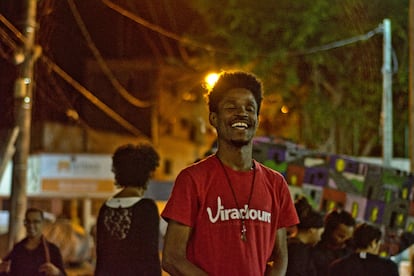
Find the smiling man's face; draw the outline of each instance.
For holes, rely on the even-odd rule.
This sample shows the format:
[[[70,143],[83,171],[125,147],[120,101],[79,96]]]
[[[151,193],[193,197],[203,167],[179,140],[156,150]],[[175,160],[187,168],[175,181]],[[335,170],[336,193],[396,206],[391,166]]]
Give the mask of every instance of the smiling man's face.
[[[217,131],[219,139],[236,146],[240,147],[249,144],[254,136],[258,125],[257,104],[253,95],[249,90],[242,88],[236,88],[228,91],[219,103],[218,106],[218,111],[210,113],[210,121]]]
[[[39,212],[28,212],[26,216],[24,223],[26,229],[27,235],[29,238],[33,238],[41,236],[42,234],[43,219],[41,213]]]

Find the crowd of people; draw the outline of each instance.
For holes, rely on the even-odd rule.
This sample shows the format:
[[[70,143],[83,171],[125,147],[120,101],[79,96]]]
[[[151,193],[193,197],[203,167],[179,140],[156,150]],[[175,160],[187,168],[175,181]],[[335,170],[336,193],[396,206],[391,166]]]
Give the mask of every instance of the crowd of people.
[[[382,237],[382,233],[379,227],[365,222],[356,222],[350,213],[341,209],[336,209],[329,212],[324,216],[320,213],[312,209],[312,207],[305,198],[298,198],[295,204],[297,212],[299,216],[300,222],[297,226],[297,229],[288,240],[288,250],[289,260],[286,276],[357,276],[361,275],[392,276],[399,276],[398,265],[390,259],[379,256]]]
[[[393,261],[377,256],[382,232],[375,226],[358,222],[346,210],[334,210],[324,215],[315,210],[304,196],[293,201],[284,176],[254,160],[252,156],[252,140],[257,130],[263,94],[261,81],[252,74],[240,71],[222,73],[214,87],[208,92],[209,122],[217,131],[217,151],[183,169],[176,178],[170,197],[161,215],[168,225],[163,243],[162,259],[159,253],[159,237],[160,217],[158,208],[153,199],[146,198],[144,194],[149,181],[159,164],[160,156],[151,144],[125,145],[118,148],[112,156],[112,169],[120,191],[102,205],[99,211],[96,227],[96,258],[95,275],[161,275],[163,270],[172,275],[278,275],[299,276],[384,275],[391,276],[398,275],[398,267]],[[66,275],[59,249],[41,234],[43,212],[37,209],[27,209],[25,221],[27,237],[15,246],[0,264],[0,273],[8,275]]]

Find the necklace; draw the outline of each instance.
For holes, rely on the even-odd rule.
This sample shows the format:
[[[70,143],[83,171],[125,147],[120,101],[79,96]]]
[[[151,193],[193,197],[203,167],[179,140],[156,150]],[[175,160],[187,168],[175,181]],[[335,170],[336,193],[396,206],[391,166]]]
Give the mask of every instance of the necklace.
[[[218,156],[216,156],[222,168],[226,178],[228,184],[230,189],[238,211],[241,223],[241,240],[245,242],[246,240],[247,242],[247,229],[245,223],[245,219],[242,214],[237,200],[236,195],[229,177],[224,165]],[[253,161],[253,168],[252,166],[253,172],[253,176],[251,185],[250,192],[248,199],[246,213],[248,213],[248,211],[253,192],[254,184],[255,183],[256,169]]]

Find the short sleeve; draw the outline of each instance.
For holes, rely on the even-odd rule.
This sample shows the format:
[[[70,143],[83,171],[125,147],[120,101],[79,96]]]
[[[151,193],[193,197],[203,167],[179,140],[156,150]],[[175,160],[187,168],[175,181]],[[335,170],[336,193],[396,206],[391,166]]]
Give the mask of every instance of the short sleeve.
[[[183,224],[191,227],[193,226],[197,216],[199,208],[199,203],[196,186],[194,179],[191,175],[188,170],[183,170],[177,177],[172,190],[171,194],[163,211],[161,215],[165,220],[173,220]]]

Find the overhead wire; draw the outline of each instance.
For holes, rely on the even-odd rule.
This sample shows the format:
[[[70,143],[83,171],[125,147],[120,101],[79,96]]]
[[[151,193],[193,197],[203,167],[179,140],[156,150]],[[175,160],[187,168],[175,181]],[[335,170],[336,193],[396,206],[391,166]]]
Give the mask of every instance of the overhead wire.
[[[151,30],[142,27],[141,32],[143,39],[147,44],[152,53],[154,58],[159,65],[164,64],[165,62],[164,56],[161,52],[161,50],[158,44],[154,39],[154,37],[150,35]],[[130,6],[137,5],[137,3],[133,1],[128,2]],[[129,18],[125,20],[120,22],[124,23],[128,22],[129,24]],[[124,18],[125,17],[121,18],[124,19]]]
[[[52,88],[49,88],[54,90],[52,91],[55,91],[59,101],[52,100],[49,95],[44,95],[44,100],[49,102],[49,104],[53,106],[55,109],[62,110],[62,103],[64,104],[64,108],[63,106],[64,111],[63,113],[72,120],[76,122],[78,124],[84,129],[92,130],[92,129],[85,120],[84,120],[80,117],[73,104],[68,98],[67,94],[65,94],[63,90],[59,84],[57,83],[56,78],[49,78],[49,81],[46,83]],[[48,89],[47,87],[44,89]]]
[[[148,138],[147,136],[121,116],[104,103],[101,101],[88,90],[75,80],[68,74],[56,64],[43,54],[41,54],[40,59],[53,71],[63,79],[69,84],[78,92],[107,115],[131,133],[137,136]],[[4,23],[7,27],[22,43],[26,43],[26,39],[24,35],[11,23],[0,13],[0,21]]]
[[[379,33],[382,33],[382,27],[381,25],[376,28],[364,34],[341,40],[315,47],[311,47],[311,48],[294,53],[291,54],[293,55],[306,55],[329,50],[345,46],[361,41],[367,40]]]
[[[177,30],[177,26],[178,26],[176,18],[173,13],[173,8],[171,4],[171,1],[167,0],[163,0],[163,3],[162,3],[165,8],[166,14],[169,21],[169,26],[173,27],[172,28],[172,29]],[[186,48],[181,44],[177,44],[177,48],[181,58],[186,64],[189,64],[190,63],[189,58],[189,56]]]
[[[147,137],[143,133],[130,123],[100,100],[92,93],[75,80],[68,74],[46,56],[42,55],[41,57],[42,61],[46,63],[52,70],[73,87],[92,103],[113,119],[122,126],[133,134],[137,136],[143,136]]]
[[[198,47],[211,52],[229,52],[228,50],[220,49],[214,47],[210,45],[206,45],[190,39],[182,37],[172,32],[168,31],[157,25],[149,22],[141,17],[134,14],[114,3],[108,0],[102,0],[103,3],[108,7],[116,11],[122,15],[147,28],[153,31],[187,45]],[[298,51],[293,51],[289,54],[293,56],[298,55],[306,55],[329,50],[345,46],[361,41],[367,40],[378,33],[382,33],[382,23],[378,27],[364,34],[341,40],[332,42],[321,46],[311,47],[311,48]],[[0,20],[6,24],[11,29],[15,28],[11,24],[4,21],[5,18],[1,15]]]
[[[196,41],[186,38],[180,36],[170,31],[168,31],[157,25],[149,22],[141,17],[137,16],[137,15],[130,12],[109,0],[101,0],[105,5],[137,23],[153,31],[170,38],[182,43],[203,49],[210,52],[229,53],[231,52],[223,49],[219,49],[210,45],[205,45]],[[311,48],[298,51],[293,51],[287,54],[291,56],[300,56],[318,53],[319,52],[328,51],[333,49],[342,47],[362,41],[366,41],[375,35],[383,32],[383,27],[381,23],[376,28],[364,34],[359,35],[349,38],[325,44],[320,46],[312,47]],[[395,53],[394,48],[392,52],[393,69],[393,73],[396,73],[398,70],[398,60]],[[268,55],[262,55],[261,53],[260,57],[265,57]]]
[[[20,41],[25,43],[26,39],[26,38],[11,22],[5,17],[0,13],[0,21],[17,37]]]
[[[225,53],[230,53],[230,50],[222,49],[209,45],[206,45],[197,41],[177,35],[177,34],[170,31],[166,30],[158,25],[151,23],[139,16],[116,4],[109,0],[102,0],[103,3],[110,8],[118,12],[118,13],[151,30],[167,37],[175,40],[184,44],[203,49],[210,52]],[[357,42],[367,40],[378,33],[382,33],[382,23],[378,27],[364,34],[341,40],[333,42],[320,46],[313,47],[306,49],[295,51],[291,51],[289,55],[293,56],[313,54],[319,52],[331,50],[337,48],[346,46]],[[265,57],[268,55],[259,55],[260,56]]]
[[[0,28],[0,37],[6,46],[7,45],[11,50],[17,49],[17,46],[15,42],[11,39],[6,31],[2,28]],[[4,50],[1,44],[0,46],[0,55],[7,60],[10,59],[10,55],[9,55],[8,51]]]
[[[210,45],[207,45],[188,38],[183,37],[174,33],[170,31],[166,30],[158,25],[149,22],[143,18],[135,14],[112,2],[108,0],[102,0],[103,4],[112,9],[120,14],[141,25],[153,31],[169,38],[190,46],[191,46],[205,50],[209,52],[215,52],[230,53],[231,51],[224,49],[219,49]]]
[[[142,108],[146,108],[152,105],[152,103],[148,101],[143,101],[135,97],[130,93],[121,85],[112,72],[100,53],[92,39],[92,38],[84,23],[78,10],[73,0],[68,0],[69,6],[77,24],[80,29],[82,34],[86,41],[89,48],[92,52],[100,67],[105,75],[111,83],[119,95],[120,95],[128,102],[136,107]]]
[[[160,50],[157,45],[157,43],[153,41],[153,39],[149,36],[148,31],[149,30],[145,29],[144,30],[142,33],[143,36],[146,41],[147,41],[148,45],[148,46],[151,50],[158,64],[162,64],[163,63],[163,59],[162,54]]]
[[[19,48],[18,47],[16,43],[3,28],[0,28],[0,36],[8,45],[12,51],[17,51],[15,50]],[[24,43],[25,39],[25,37],[24,36],[20,36],[20,32],[11,24],[9,24],[8,20],[2,15],[0,13],[0,21],[2,21],[7,27],[20,41]],[[53,84],[54,87],[53,90],[58,92],[63,99],[64,101],[70,109],[75,110],[75,109],[57,84],[55,78],[49,78],[48,82]],[[48,97],[44,97],[49,103],[60,109],[62,109],[62,105],[61,104],[57,104],[52,100]],[[78,116],[77,121],[81,124],[83,128],[90,128],[84,120]],[[38,84],[38,88],[43,86]],[[67,113],[66,111],[65,114]]]
[[[165,36],[161,35],[158,37],[160,37],[161,43],[168,56],[173,56],[173,50],[171,45],[171,41],[167,40]],[[155,22],[159,22],[159,18],[156,10],[154,9],[153,0],[145,0],[147,7],[148,5],[148,10],[151,17]]]
[[[16,49],[17,47],[17,46],[14,40],[10,38],[6,31],[2,28],[0,28],[0,36],[7,45],[11,48]]]
[[[6,30],[2,27],[1,29],[0,27],[0,37],[4,43],[5,44],[13,51],[17,51],[15,50],[18,49],[18,47],[15,41],[11,38]],[[14,33],[16,30],[21,36],[21,33],[4,17],[1,13],[0,15],[0,21],[4,24],[7,29]],[[7,52],[3,50],[3,46],[0,49],[0,54],[6,59],[10,59],[10,57]]]
[[[201,48],[208,51],[221,52],[229,52],[226,50],[218,49],[208,45],[207,46],[201,43],[180,36],[172,32],[166,30],[157,25],[151,23],[108,0],[102,0],[103,3],[110,8],[118,12],[122,15],[153,31],[185,44]],[[367,40],[376,34],[383,32],[381,24],[380,26],[364,34],[342,40],[337,41],[320,46],[310,48],[306,50],[292,52],[291,55],[306,55],[329,50],[349,45],[360,41]],[[104,110],[108,110],[109,107],[107,106],[94,96],[77,82],[73,80],[72,85],[75,88],[93,103]],[[0,14],[0,20],[19,38],[23,40],[23,36],[5,17]],[[71,78],[61,69],[56,64],[51,65],[52,69],[64,79],[70,83]],[[113,118],[120,117],[119,122],[123,122],[122,125],[133,133],[140,133],[138,129],[133,130],[134,127],[117,114]],[[113,114],[112,111],[103,111],[108,115]],[[51,60],[48,60],[49,64],[51,64]],[[99,103],[103,103],[102,107]],[[42,58],[46,58],[43,55]]]
[[[381,22],[375,29],[371,30],[364,34],[341,40],[333,42],[319,46],[310,48],[306,50],[299,52],[290,54],[293,55],[304,55],[313,54],[319,52],[331,50],[337,48],[343,47],[361,41],[365,41],[369,39],[375,35],[383,33],[383,26]],[[394,48],[392,48],[392,63],[393,73],[396,73],[398,70],[398,59],[395,52]]]

